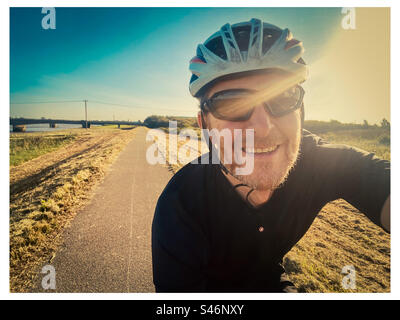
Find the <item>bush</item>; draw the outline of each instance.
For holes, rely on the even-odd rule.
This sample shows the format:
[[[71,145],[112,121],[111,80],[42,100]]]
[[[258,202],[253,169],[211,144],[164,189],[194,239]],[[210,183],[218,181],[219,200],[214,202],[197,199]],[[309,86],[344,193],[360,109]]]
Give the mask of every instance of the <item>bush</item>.
[[[379,139],[379,143],[385,145],[390,145],[390,137],[386,136],[384,136]]]
[[[169,121],[177,121],[177,124],[178,128],[197,127],[197,122],[196,118],[192,117],[183,117],[163,116],[159,116],[153,115],[146,118],[143,123],[146,127],[151,128],[168,128],[169,126]]]

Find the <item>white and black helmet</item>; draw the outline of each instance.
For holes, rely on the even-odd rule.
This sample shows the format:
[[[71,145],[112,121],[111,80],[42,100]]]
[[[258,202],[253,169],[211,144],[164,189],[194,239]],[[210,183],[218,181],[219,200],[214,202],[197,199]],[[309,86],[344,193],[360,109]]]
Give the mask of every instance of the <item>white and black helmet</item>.
[[[264,23],[258,19],[252,19],[248,22],[244,22],[231,25],[226,23],[222,28],[207,39],[203,44],[199,44],[197,48],[196,56],[191,59],[189,68],[192,74],[189,86],[190,93],[195,97],[199,97],[205,88],[221,77],[239,73],[264,70],[269,69],[278,69],[295,74],[299,81],[304,81],[307,77],[308,70],[306,65],[301,57],[305,51],[302,42],[294,39],[291,33],[287,28],[283,30],[272,24]]]

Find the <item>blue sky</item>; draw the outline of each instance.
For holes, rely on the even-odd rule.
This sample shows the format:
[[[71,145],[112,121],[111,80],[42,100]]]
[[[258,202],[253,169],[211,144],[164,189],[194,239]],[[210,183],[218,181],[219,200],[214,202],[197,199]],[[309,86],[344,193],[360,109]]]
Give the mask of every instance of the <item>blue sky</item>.
[[[342,16],[340,8],[56,8],[56,30],[42,30],[41,21],[44,16],[39,8],[10,8],[10,116],[80,119],[84,118],[83,103],[13,104],[27,102],[89,100],[89,119],[119,119],[142,120],[150,114],[193,116],[197,113],[197,101],[190,96],[188,89],[189,78],[188,61],[194,56],[196,47],[224,24],[249,20],[255,17],[291,30],[296,38],[302,40],[306,49],[305,60],[311,65],[320,58],[332,34],[339,32]],[[354,119],[341,119],[333,114],[331,118],[342,120],[358,120]],[[101,104],[97,102],[113,103],[114,105]]]

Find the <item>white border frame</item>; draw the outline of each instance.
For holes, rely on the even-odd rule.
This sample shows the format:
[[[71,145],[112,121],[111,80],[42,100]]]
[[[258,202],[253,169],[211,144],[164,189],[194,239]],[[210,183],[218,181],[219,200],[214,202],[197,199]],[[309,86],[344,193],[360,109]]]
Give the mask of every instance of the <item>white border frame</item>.
[[[2,3],[1,20],[1,27],[2,41],[7,43],[7,50],[3,49],[1,53],[1,63],[3,72],[1,86],[2,114],[0,119],[4,122],[1,128],[0,148],[2,152],[0,185],[1,189],[1,201],[3,212],[1,216],[0,229],[1,238],[0,245],[0,298],[7,299],[19,299],[23,300],[32,299],[44,300],[77,299],[81,300],[88,299],[101,300],[105,299],[160,300],[160,306],[163,300],[181,300],[229,300],[233,299],[246,300],[301,300],[305,299],[334,300],[344,299],[349,300],[363,299],[367,300],[378,299],[398,299],[400,295],[399,268],[399,236],[394,232],[391,236],[391,293],[303,293],[286,295],[270,293],[232,293],[193,293],[189,294],[141,293],[122,293],[118,294],[100,293],[57,294],[53,293],[33,294],[15,294],[9,293],[9,215],[9,138],[9,99],[10,95],[9,84],[9,27],[9,7],[167,7],[310,7],[391,7],[391,35],[396,34],[399,29],[399,1],[392,0],[388,1],[365,0],[337,1],[328,0],[323,2],[314,0],[302,1],[281,1],[272,0],[265,2],[251,0],[245,2],[236,0],[232,1],[222,0],[217,1],[205,0],[200,2],[191,0],[183,1],[170,0],[167,6],[164,0],[150,1],[117,0],[111,1],[99,0],[95,2],[87,0],[82,1],[72,0],[43,1],[11,0]],[[396,200],[399,199],[398,189],[393,187],[400,176],[397,167],[399,160],[399,151],[393,142],[391,146],[392,182],[392,205],[392,230],[398,230],[399,220],[396,216],[399,206]],[[399,64],[398,59],[391,59],[391,106],[396,106],[400,105],[398,90],[395,90],[394,85],[399,83]],[[391,41],[391,58],[400,56],[398,41]],[[391,108],[391,124],[399,122],[400,108]],[[391,141],[395,141],[400,135],[400,128],[392,124]]]

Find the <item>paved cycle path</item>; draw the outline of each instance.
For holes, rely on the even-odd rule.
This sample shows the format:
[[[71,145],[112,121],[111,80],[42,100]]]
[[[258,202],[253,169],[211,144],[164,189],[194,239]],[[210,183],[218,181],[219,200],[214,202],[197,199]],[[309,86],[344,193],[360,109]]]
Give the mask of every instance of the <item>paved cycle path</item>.
[[[98,186],[92,199],[88,205],[80,210],[63,236],[64,240],[51,264],[55,268],[56,276],[56,292],[154,292],[154,286],[152,280],[151,244],[151,225],[156,203],[159,196],[173,174],[165,166],[148,164],[146,160],[146,151],[151,142],[146,142],[146,129],[138,126],[135,137],[128,144],[113,164],[102,183]],[[41,279],[45,276],[40,274],[35,292],[44,291],[41,287]]]

